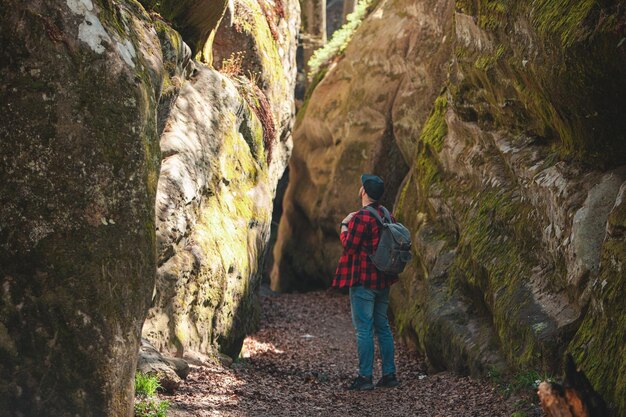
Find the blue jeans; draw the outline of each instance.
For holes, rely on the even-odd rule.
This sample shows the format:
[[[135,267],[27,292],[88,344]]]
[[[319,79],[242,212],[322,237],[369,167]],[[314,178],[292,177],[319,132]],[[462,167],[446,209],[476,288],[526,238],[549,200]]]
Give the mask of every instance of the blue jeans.
[[[373,332],[377,335],[379,348],[382,358],[382,371],[384,376],[396,372],[394,357],[394,342],[387,315],[389,300],[389,288],[381,290],[368,289],[360,285],[350,288],[350,296],[353,324],[356,330],[357,346],[359,361],[359,375],[371,378],[373,370],[374,348]]]

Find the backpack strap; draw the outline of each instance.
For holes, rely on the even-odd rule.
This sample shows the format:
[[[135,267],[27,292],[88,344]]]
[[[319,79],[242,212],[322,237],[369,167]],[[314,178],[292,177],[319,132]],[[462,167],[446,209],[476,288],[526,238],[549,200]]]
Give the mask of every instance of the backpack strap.
[[[385,207],[381,205],[382,210],[388,223],[393,223],[393,221],[390,213]]]
[[[392,223],[391,217],[387,209],[383,206],[380,207],[382,208],[385,218],[386,222],[384,221],[383,220],[378,212],[375,208],[370,206],[366,206],[365,209],[369,211],[376,219],[381,225],[387,223]]]

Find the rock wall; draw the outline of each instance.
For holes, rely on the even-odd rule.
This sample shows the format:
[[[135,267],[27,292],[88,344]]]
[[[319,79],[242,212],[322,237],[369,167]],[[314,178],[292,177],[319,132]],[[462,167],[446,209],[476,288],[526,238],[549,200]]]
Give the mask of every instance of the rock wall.
[[[149,15],[133,1],[20,1],[2,0],[0,24],[0,153],[0,282],[0,415],[93,416],[130,415],[132,409],[133,383],[141,327],[148,307],[156,273],[154,204],[160,163],[156,119],[157,105],[162,83],[163,66],[161,49]]]
[[[414,232],[414,260],[392,292],[392,305],[399,334],[426,354],[432,367],[482,375],[494,369],[559,371],[562,354],[568,349],[620,416],[626,412],[623,344],[626,328],[619,312],[625,305],[618,295],[624,289],[623,206],[626,154],[626,123],[620,115],[626,107],[624,8],[620,2],[549,1],[509,2],[415,0],[403,2],[382,1],[358,30],[344,56],[329,69],[310,96],[296,128],[290,187],[285,200],[286,213],[281,222],[273,279],[274,288],[292,289],[314,285],[331,278],[338,255],[337,223],[354,206],[359,172],[371,170],[382,175],[399,193],[386,196],[387,202],[395,201],[396,215]],[[375,161],[392,161],[393,170],[384,170]],[[385,149],[378,160],[375,149]],[[403,162],[410,168],[405,178]]]
[[[212,39],[229,3],[229,0],[140,0],[146,9],[158,13],[160,17],[178,29],[184,40],[191,48],[194,57],[208,64],[212,64]]]
[[[0,415],[91,416],[132,415],[133,381],[142,331],[161,350],[213,352],[219,349],[236,356],[243,338],[256,324],[256,287],[267,244],[274,192],[291,150],[295,44],[299,19],[297,2],[285,2],[284,12],[259,21],[255,36],[264,34],[263,47],[241,44],[263,57],[258,74],[222,74],[209,66],[213,52],[213,41],[227,4],[207,1],[148,1],[68,0],[51,2],[2,0],[0,70],[0,150],[0,204]],[[276,40],[270,34],[272,25],[280,29]]]
[[[211,46],[203,45],[204,50],[211,50],[215,65],[222,73],[198,63],[192,63],[189,77],[182,86],[167,120],[161,139],[163,160],[156,201],[158,257],[157,284],[143,334],[158,349],[174,353],[180,357],[191,352],[209,354],[218,350],[234,357],[239,354],[244,337],[254,329],[258,320],[257,292],[269,239],[273,201],[278,181],[286,167],[292,146],[291,133],[294,117],[295,54],[297,28],[299,24],[298,2],[284,2],[281,9],[266,1],[237,0],[215,32]]]
[[[275,131],[272,141],[270,160],[270,180],[273,188],[287,165],[292,149],[292,133],[294,122],[294,92],[296,80],[296,61],[297,35],[300,22],[300,10],[298,1],[283,1],[274,5],[270,2],[253,0],[235,1],[233,13],[226,13],[216,33],[213,46],[213,51],[215,68],[232,76],[252,80],[265,97],[271,111],[271,118],[265,122]]]
[[[419,131],[445,78],[447,61],[452,50],[451,38],[443,39],[452,24],[453,6],[434,1],[415,10],[410,7],[411,1],[376,10],[357,32],[340,63],[330,68],[303,107],[294,135],[295,146],[290,165],[290,181],[284,201],[284,214],[279,227],[279,237],[274,254],[276,260],[272,276],[272,288],[285,290],[300,289],[327,284],[333,275],[341,249],[338,236],[340,222],[346,214],[358,207],[359,174],[375,170],[387,180],[387,189],[383,202],[391,208],[402,180],[408,171],[410,157],[415,146],[412,135]],[[428,47],[419,48],[426,43]]]

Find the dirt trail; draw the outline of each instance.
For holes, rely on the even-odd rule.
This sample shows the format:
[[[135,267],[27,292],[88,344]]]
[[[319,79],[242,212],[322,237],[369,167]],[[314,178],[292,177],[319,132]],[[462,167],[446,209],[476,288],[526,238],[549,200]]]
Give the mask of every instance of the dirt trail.
[[[246,339],[242,357],[228,369],[217,365],[194,367],[187,380],[176,395],[168,398],[172,402],[171,417],[210,416],[404,416],[437,417],[452,416],[509,417],[512,412],[511,404],[498,395],[494,387],[484,382],[443,373],[427,376],[421,361],[401,346],[396,346],[396,357],[400,386],[392,389],[377,389],[367,392],[346,391],[345,387],[356,374],[357,365],[354,333],[350,320],[349,300],[347,296],[326,292],[304,294],[262,295],[263,313],[260,331]],[[380,375],[380,363],[376,362],[375,381]]]

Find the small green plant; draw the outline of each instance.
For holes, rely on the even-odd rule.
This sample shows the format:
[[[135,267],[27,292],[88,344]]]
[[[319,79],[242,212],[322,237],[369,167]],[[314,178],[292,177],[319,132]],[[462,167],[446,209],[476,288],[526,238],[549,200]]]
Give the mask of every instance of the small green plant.
[[[309,78],[313,78],[322,68],[328,65],[333,58],[343,53],[350,41],[354,33],[366,16],[369,8],[373,0],[358,0],[353,12],[346,17],[346,23],[339,29],[334,32],[330,41],[320,48],[316,50],[308,63],[310,69],[309,74]]]
[[[506,398],[515,400],[513,407],[513,413],[508,417],[526,417],[538,415],[539,409],[536,403],[536,390],[540,383],[544,381],[553,381],[552,377],[545,373],[541,373],[535,370],[528,370],[511,375],[504,372],[500,369],[493,367],[487,371],[487,378],[497,387],[499,394]]]
[[[542,374],[535,370],[530,370],[525,372],[519,373],[515,375],[511,384],[513,391],[517,392],[525,390],[529,391],[533,391],[537,389],[540,383],[544,381],[553,381],[552,377],[544,373]]]
[[[494,367],[492,367],[488,370],[487,375],[488,379],[490,379],[493,383],[498,384],[502,384],[503,380],[504,380],[504,376],[501,369]]]
[[[134,408],[134,417],[166,417],[167,410],[169,409],[169,401],[162,401],[155,399],[147,399],[136,402]]]
[[[223,60],[221,68],[219,71],[222,73],[232,77],[239,76],[243,74],[242,68],[244,56],[244,52],[241,51],[231,54],[229,58]]]
[[[161,388],[158,377],[155,375],[138,372],[135,375],[135,395],[139,397],[152,397],[156,395],[157,389]]]
[[[487,372],[487,376],[490,381],[498,387],[499,393],[507,398],[512,395],[521,395],[524,399],[527,396],[533,396],[540,383],[544,381],[554,382],[554,378],[546,373],[541,373],[535,370],[529,370],[510,375],[503,374],[500,370],[493,368]]]
[[[156,398],[156,393],[159,388],[161,388],[158,377],[156,375],[146,374],[139,372],[135,374],[135,395],[136,399],[134,407],[134,417],[165,417],[170,405],[168,401],[162,401]]]

